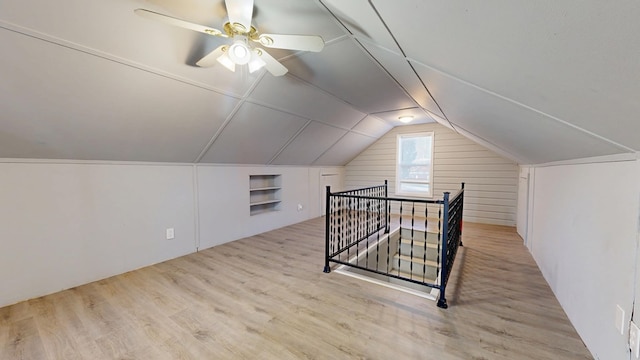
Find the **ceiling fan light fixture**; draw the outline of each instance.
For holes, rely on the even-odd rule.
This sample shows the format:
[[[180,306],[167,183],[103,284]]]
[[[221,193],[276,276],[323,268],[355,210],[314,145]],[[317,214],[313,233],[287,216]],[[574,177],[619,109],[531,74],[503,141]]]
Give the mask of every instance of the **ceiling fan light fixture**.
[[[241,65],[247,64],[251,60],[252,54],[251,50],[244,39],[236,39],[233,43],[229,48],[228,55],[231,60],[234,64]]]
[[[403,115],[405,116],[401,116],[397,119],[401,122],[406,124],[407,123],[411,122],[414,118],[413,116],[409,115]]]
[[[261,51],[256,49],[256,50],[252,52],[251,56],[251,60],[248,64],[250,74],[260,69],[266,65],[266,62],[260,57],[261,53]]]
[[[222,49],[224,51],[222,55],[217,58],[216,60],[230,71],[235,72],[235,64],[229,56],[228,53],[229,52],[227,46]]]

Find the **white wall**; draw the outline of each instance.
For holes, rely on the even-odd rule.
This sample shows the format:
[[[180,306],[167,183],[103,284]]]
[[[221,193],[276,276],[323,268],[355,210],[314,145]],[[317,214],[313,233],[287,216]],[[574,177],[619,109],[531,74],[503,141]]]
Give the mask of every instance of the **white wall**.
[[[203,249],[241,238],[246,237],[320,216],[320,188],[319,181],[320,175],[325,169],[317,168],[291,167],[201,165],[197,166],[199,195],[200,243],[198,248]],[[281,206],[279,211],[251,216],[249,210],[249,175],[278,174],[282,175]],[[303,209],[298,212],[298,204],[302,205]],[[339,168],[334,172],[340,172]]]
[[[0,163],[0,306],[58,291],[189,253],[195,250],[192,167],[188,166],[30,163]],[[165,237],[165,229],[174,227],[176,239],[169,241]]]
[[[542,272],[571,321],[594,357],[598,359],[628,359],[628,320],[633,309],[637,263],[640,172],[637,161],[612,162],[536,167],[533,173],[534,181],[529,234],[530,240],[529,247]],[[615,328],[616,305],[620,305],[626,313],[625,327],[622,336]]]
[[[397,134],[425,131],[434,131],[434,198],[442,199],[442,192],[448,191],[454,194],[460,189],[460,183],[465,181],[465,194],[464,215],[465,221],[514,226],[516,222],[516,215],[518,180],[518,165],[512,161],[504,158],[445,127],[436,123],[418,125],[395,127],[346,165],[345,185],[348,189],[382,184],[385,179],[389,180],[389,196],[395,196],[395,174],[396,140]]]
[[[0,166],[0,307],[62,290],[177,257],[205,248],[315,217],[320,216],[319,179],[325,168],[279,167],[215,166],[182,164],[98,163],[2,160]],[[249,216],[249,173],[282,173],[282,210],[274,213]],[[175,240],[166,240],[166,228],[175,228]],[[303,204],[303,211],[297,211],[297,204]]]

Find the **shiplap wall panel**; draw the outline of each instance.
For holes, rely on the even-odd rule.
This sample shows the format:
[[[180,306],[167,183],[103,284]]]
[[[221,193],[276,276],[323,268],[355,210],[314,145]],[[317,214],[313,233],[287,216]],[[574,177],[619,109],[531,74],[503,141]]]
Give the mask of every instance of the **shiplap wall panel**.
[[[397,134],[430,131],[434,131],[434,165],[433,169],[434,185],[434,198],[442,198],[443,192],[448,191],[454,194],[459,190],[461,182],[465,182],[466,191],[464,217],[466,221],[515,226],[518,179],[518,165],[483,147],[439,124],[431,124],[396,127],[386,134],[346,165],[345,186],[350,189],[381,184],[386,179],[389,183],[389,195],[395,197],[395,176],[396,138]],[[437,216],[437,207],[429,206],[429,216]]]

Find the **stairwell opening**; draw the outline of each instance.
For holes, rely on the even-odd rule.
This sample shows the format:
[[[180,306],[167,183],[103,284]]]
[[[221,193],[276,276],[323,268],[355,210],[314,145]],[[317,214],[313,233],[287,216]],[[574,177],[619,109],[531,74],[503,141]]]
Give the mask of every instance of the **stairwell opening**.
[[[421,231],[404,228],[397,228],[389,233],[370,243],[368,247],[350,258],[348,263],[355,264],[367,264],[367,268],[375,268],[393,274],[411,278],[423,282],[438,284],[440,279],[437,263],[438,249],[438,234],[430,232],[425,233]],[[368,271],[345,265],[341,265],[333,271],[340,274],[390,288],[434,301],[438,299],[440,293],[439,289]]]

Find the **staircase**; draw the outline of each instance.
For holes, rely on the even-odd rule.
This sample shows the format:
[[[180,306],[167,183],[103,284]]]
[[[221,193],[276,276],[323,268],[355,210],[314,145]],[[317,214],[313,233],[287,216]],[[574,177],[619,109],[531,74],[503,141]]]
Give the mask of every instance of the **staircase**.
[[[433,284],[436,284],[438,276],[438,233],[427,232],[425,238],[425,232],[420,230],[413,230],[413,235],[410,229],[400,228],[400,235],[399,246],[391,259],[389,273],[411,279]],[[415,285],[401,280],[396,280],[395,282],[401,283],[405,286]],[[395,243],[398,244],[397,237]]]

